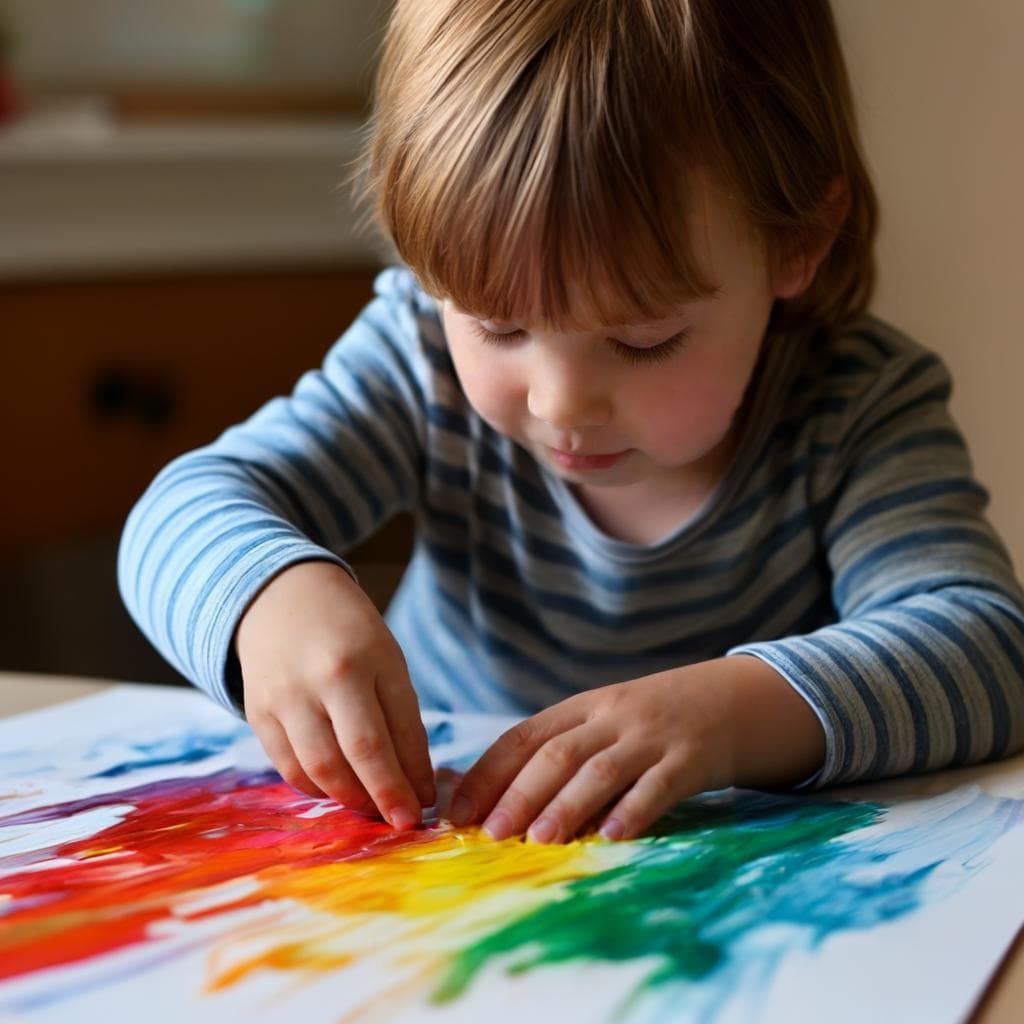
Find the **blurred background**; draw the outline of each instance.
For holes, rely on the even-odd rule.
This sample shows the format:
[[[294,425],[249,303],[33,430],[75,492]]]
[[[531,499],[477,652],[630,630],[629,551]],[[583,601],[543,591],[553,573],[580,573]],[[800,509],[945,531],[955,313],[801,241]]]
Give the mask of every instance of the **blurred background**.
[[[158,469],[175,455],[214,437],[313,366],[370,296],[372,277],[387,256],[373,236],[358,232],[344,180],[359,137],[388,0],[0,0],[0,349],[5,387],[0,406],[0,668],[161,682],[179,679],[135,631],[117,596],[114,573],[117,538],[128,509]],[[978,475],[994,494],[991,514],[1019,568],[1024,564],[1024,488],[1016,455],[1024,421],[1019,394],[1024,365],[1024,235],[1023,4],[1016,0],[833,0],[857,95],[866,149],[882,201],[881,278],[874,310],[943,354],[955,374],[954,411],[969,440]],[[386,603],[409,550],[409,523],[393,523],[354,555],[361,578],[379,605]]]

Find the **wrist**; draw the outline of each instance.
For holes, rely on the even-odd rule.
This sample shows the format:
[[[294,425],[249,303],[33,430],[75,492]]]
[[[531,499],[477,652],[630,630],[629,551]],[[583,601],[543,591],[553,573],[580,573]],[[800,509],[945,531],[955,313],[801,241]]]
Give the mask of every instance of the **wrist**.
[[[733,784],[742,787],[783,787],[796,785],[820,771],[825,759],[825,732],[812,707],[784,676],[766,662],[752,655],[736,654],[723,659],[733,668],[729,675],[735,727],[733,757]]]
[[[242,646],[247,635],[259,636],[279,623],[302,616],[309,597],[338,592],[353,599],[366,596],[348,569],[326,559],[308,559],[287,565],[266,580],[239,618],[232,642],[236,655],[242,657]]]

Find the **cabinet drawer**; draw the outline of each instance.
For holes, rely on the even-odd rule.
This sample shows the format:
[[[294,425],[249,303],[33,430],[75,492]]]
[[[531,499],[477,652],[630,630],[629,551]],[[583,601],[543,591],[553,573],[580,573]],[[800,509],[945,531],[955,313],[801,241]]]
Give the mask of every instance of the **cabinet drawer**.
[[[208,441],[274,395],[288,391],[302,372],[319,364],[326,350],[372,296],[373,269],[328,272],[232,275],[89,283],[5,286],[0,289],[0,327],[6,388],[0,412],[4,441],[3,500],[0,504],[0,548],[108,533],[119,529],[132,504],[158,470],[177,454]]]

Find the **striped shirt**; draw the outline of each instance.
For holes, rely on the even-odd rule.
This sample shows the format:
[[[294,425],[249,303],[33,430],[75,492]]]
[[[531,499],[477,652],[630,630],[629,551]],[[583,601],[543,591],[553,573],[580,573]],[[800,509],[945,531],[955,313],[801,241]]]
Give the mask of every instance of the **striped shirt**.
[[[983,516],[988,495],[974,479],[964,443],[946,408],[951,384],[940,359],[877,318],[865,316],[844,331],[770,332],[753,382],[736,455],[709,499],[671,534],[650,545],[612,539],[592,523],[565,482],[475,415],[461,390],[446,349],[439,310],[406,269],[392,268],[377,277],[375,297],[314,372],[213,443],[177,459],[161,472],[131,514],[122,537],[118,569],[122,598],[142,630],[171,663],[221,704],[239,713],[240,673],[232,641],[240,617],[261,588],[286,566],[315,558],[344,564],[343,554],[400,510],[412,510],[417,524],[415,552],[386,618],[403,649],[422,706],[449,710],[530,714],[582,690],[733,653],[756,655],[780,672],[814,709],[826,732],[827,756],[813,784],[823,785],[958,765],[1005,755],[1024,746],[1024,597],[1002,545]]]

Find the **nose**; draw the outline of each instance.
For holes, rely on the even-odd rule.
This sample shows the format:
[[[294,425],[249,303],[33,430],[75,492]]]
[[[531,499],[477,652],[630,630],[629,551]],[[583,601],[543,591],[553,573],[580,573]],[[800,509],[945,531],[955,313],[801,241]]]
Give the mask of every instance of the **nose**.
[[[579,359],[567,354],[555,354],[539,359],[532,369],[526,406],[533,417],[558,430],[569,431],[603,426],[609,421],[611,413],[611,401],[604,381]]]

